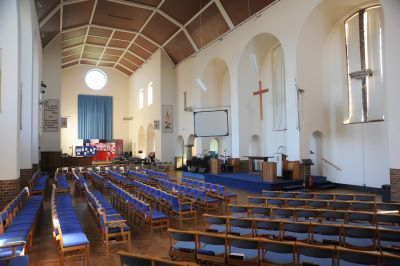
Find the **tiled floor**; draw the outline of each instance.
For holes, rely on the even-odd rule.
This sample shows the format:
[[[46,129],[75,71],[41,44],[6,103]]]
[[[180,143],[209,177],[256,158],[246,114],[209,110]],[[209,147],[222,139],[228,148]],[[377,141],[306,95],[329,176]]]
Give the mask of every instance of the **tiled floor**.
[[[85,197],[73,189],[74,187],[71,182],[72,193],[76,211],[82,226],[90,242],[90,257],[89,261],[90,265],[108,266],[119,265],[119,258],[115,253],[120,250],[127,250],[127,244],[121,244],[111,245],[109,255],[105,256],[105,248],[101,239],[101,232],[96,221],[90,213],[86,203]],[[33,246],[29,254],[30,266],[46,266],[59,265],[59,261],[57,256],[55,243],[53,242],[49,195],[51,191],[48,191],[44,205],[44,209],[41,216],[39,225],[33,240]],[[151,240],[149,234],[140,227],[133,225],[132,240],[132,252],[137,253],[151,255],[168,258],[169,241],[168,236],[165,230],[155,232]],[[238,195],[238,203],[246,203],[248,195],[261,195],[235,189],[228,189]],[[203,230],[203,223],[200,214],[197,227],[192,224],[184,225],[182,229],[189,230]],[[82,265],[81,261],[69,261],[64,265]],[[345,193],[353,191],[336,189],[332,191]]]

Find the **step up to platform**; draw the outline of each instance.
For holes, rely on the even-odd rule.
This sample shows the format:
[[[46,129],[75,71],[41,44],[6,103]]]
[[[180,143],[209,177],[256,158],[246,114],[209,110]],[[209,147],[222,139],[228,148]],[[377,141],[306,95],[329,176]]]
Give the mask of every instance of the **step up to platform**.
[[[322,176],[313,176],[313,185],[315,188],[322,189],[331,189],[336,187],[337,186],[330,181],[328,181],[326,177]]]
[[[304,189],[303,185],[299,185],[300,184],[296,185],[292,185],[283,187],[283,190],[286,191],[293,191],[302,190]]]

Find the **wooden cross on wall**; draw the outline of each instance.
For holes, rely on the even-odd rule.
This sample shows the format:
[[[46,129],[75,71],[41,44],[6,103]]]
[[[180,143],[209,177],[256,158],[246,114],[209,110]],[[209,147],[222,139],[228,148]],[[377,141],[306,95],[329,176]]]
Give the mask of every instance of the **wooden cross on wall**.
[[[262,89],[262,81],[259,81],[259,87],[257,91],[253,92],[253,96],[254,96],[258,95],[259,97],[260,113],[260,120],[263,120],[263,103],[262,99],[263,93],[269,92],[269,89]]]

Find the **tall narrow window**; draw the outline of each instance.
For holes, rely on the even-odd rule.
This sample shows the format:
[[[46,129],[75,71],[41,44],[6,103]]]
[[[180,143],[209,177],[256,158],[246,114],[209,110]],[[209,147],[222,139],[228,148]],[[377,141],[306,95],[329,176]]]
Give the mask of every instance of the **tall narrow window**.
[[[353,123],[380,121],[384,119],[383,75],[382,52],[383,47],[382,43],[383,37],[383,18],[382,9],[379,5],[361,10],[346,20],[345,24],[346,44],[347,66],[348,95],[347,104],[347,114],[344,124]]]
[[[139,100],[139,109],[143,109],[144,105],[144,94],[143,89],[140,89],[139,94],[139,98],[138,96]]]
[[[281,44],[272,49],[272,84],[274,107],[274,130],[286,130],[286,105],[285,82],[285,74],[284,55],[283,50]]]
[[[149,105],[153,104],[153,86],[152,88],[153,83],[151,82],[150,82],[147,89],[147,96],[148,96],[147,100],[147,104]]]

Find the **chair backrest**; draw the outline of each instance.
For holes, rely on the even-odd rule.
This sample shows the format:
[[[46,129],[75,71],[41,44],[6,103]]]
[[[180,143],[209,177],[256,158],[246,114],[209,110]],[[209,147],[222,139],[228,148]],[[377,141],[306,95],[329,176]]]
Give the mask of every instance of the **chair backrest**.
[[[352,251],[339,251],[338,254],[339,264],[341,264],[341,260],[342,261],[347,262],[364,265],[379,265],[379,260],[380,256],[376,255],[369,254],[364,252],[363,253],[354,251],[353,249]],[[345,263],[342,262],[344,265]]]

